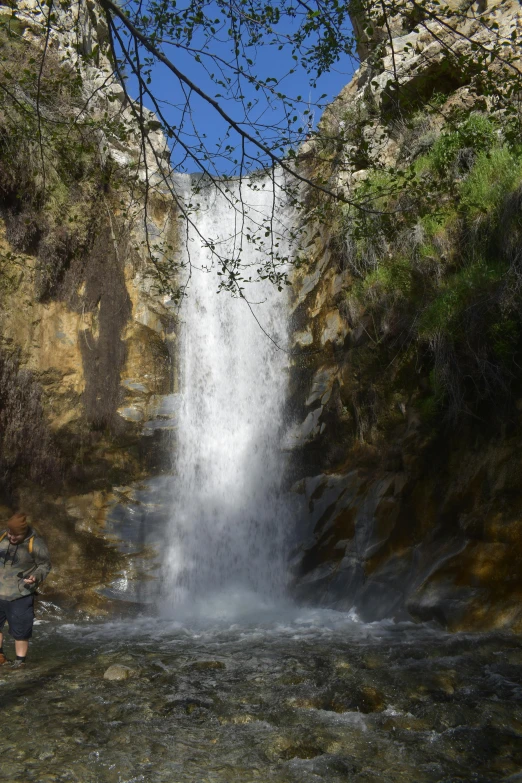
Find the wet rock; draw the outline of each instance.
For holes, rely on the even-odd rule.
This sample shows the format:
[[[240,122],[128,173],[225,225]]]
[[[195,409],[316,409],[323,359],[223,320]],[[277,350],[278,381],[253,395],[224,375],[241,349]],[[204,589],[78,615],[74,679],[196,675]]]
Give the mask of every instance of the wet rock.
[[[310,392],[305,402],[306,407],[313,404],[319,399],[321,399],[323,406],[329,400],[325,398],[330,393],[336,376],[336,372],[335,368],[325,368],[321,367],[315,374],[311,384]]]
[[[323,750],[318,745],[311,742],[303,741],[299,741],[284,737],[278,737],[266,751],[267,756],[272,760],[280,760],[287,761],[295,758],[302,759],[312,759],[322,754]]]
[[[282,676],[278,681],[283,685],[299,685],[306,681],[306,676],[302,675],[294,674],[288,674]]]
[[[303,330],[305,331],[295,333],[294,338],[295,343],[302,347],[313,344],[313,336],[310,330]]]
[[[385,706],[384,696],[376,687],[366,685],[362,687],[357,694],[358,708],[362,713],[380,712],[384,710]]]
[[[290,698],[287,702],[288,706],[298,709],[322,709],[323,707],[322,699],[319,697],[296,697]]]
[[[224,716],[219,716],[218,721],[223,725],[229,724],[238,725],[244,725],[249,724],[259,719],[249,714],[240,714],[238,715],[234,715],[230,717]]]
[[[225,669],[226,667],[224,663],[220,661],[216,660],[204,660],[200,661],[197,661],[191,664],[190,664],[189,668],[197,670],[212,670]]]
[[[164,709],[168,713],[174,711],[184,712],[189,715],[193,714],[196,710],[208,710],[213,707],[213,700],[193,695],[175,694],[168,699]]]
[[[420,411],[431,384],[415,353],[398,346],[401,330],[394,304],[377,294],[381,309],[374,309],[371,294],[363,299],[357,292],[359,276],[365,277],[356,241],[353,245],[334,223],[310,220],[303,238],[301,263],[292,273],[294,343],[301,345],[306,334],[316,349],[294,363],[289,378],[293,389],[292,419],[301,423],[291,431],[295,485],[312,474],[347,475],[356,468],[360,484],[351,498],[356,530],[350,536],[336,524],[346,498],[338,500],[321,524],[332,528],[328,539],[315,530],[316,503],[300,516],[301,542],[316,535],[301,564],[292,558],[295,597],[345,611],[353,607],[361,618],[373,622],[388,618],[438,622],[451,631],[506,629],[522,631],[521,592],[521,453],[520,397],[512,419],[485,403],[480,416],[504,423],[496,429],[468,426],[465,416],[459,416],[454,429]],[[321,128],[333,138],[346,138],[347,118],[367,101],[370,80],[380,131],[365,139],[365,161],[352,158],[352,148],[341,142],[338,158],[327,173],[345,193],[352,192],[377,169],[396,168],[426,152],[446,128],[443,123],[454,112],[484,112],[474,91],[447,73],[446,47],[456,45],[467,58],[471,39],[453,35],[450,27],[433,18],[427,28],[414,28],[404,6],[390,20],[390,26],[362,44],[368,19],[355,22],[363,60],[371,49],[380,53],[362,67],[322,116]],[[419,111],[417,131],[392,131],[392,118],[401,100],[389,88],[389,68],[396,74],[402,96],[417,94],[421,102],[435,89],[444,91],[444,107],[437,116]],[[480,13],[495,20],[493,36],[509,36],[520,27],[520,3],[509,0],[482,3]],[[490,46],[492,32],[473,13],[462,23],[478,46]],[[339,569],[336,544],[348,538],[354,543],[349,557]],[[309,161],[322,153],[321,146],[311,139],[301,150]],[[395,472],[394,488],[384,486]],[[398,244],[390,253],[403,254]]]
[[[358,765],[349,757],[338,756],[333,754],[323,754],[313,758],[313,762],[309,767],[313,772],[320,775],[326,782],[332,774],[343,776],[341,780],[350,780],[350,776],[355,774],[359,769]]]
[[[337,310],[334,310],[326,314],[325,319],[325,325],[321,335],[321,344],[324,345],[329,342],[336,344],[341,343],[348,331],[348,327],[345,321],[341,317]]]
[[[325,702],[323,709],[339,713],[352,712],[360,712],[364,714],[383,711],[385,707],[385,702],[383,694],[375,687],[369,685],[365,685],[360,687],[354,686],[347,691],[339,690],[333,693]]]
[[[135,405],[128,405],[130,406],[118,408],[117,412],[121,417],[127,421],[136,422],[141,422],[146,417],[143,411]]]
[[[136,669],[120,664],[112,664],[104,673],[103,678],[110,681],[124,681],[135,677],[139,674]]]
[[[319,420],[323,411],[323,405],[309,413],[301,424],[297,424],[292,427],[287,434],[285,440],[285,448],[290,449],[297,448],[318,435],[320,430]]]
[[[375,654],[368,654],[363,657],[362,664],[366,669],[375,670],[384,667],[386,664],[386,660],[385,658]]]

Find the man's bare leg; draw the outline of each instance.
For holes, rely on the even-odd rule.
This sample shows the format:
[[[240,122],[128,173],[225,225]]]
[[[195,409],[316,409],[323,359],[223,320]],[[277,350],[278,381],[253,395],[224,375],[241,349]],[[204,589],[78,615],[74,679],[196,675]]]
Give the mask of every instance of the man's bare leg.
[[[27,654],[29,642],[26,640],[15,640],[15,652],[17,657],[25,658]]]
[[[4,653],[0,654],[0,665],[7,663],[7,659]],[[3,640],[3,635],[0,631],[0,650],[2,650]]]
[[[24,659],[27,655],[29,642],[26,640],[15,640],[15,649],[16,655]],[[2,649],[3,643],[3,635],[4,634],[0,633],[0,649]]]

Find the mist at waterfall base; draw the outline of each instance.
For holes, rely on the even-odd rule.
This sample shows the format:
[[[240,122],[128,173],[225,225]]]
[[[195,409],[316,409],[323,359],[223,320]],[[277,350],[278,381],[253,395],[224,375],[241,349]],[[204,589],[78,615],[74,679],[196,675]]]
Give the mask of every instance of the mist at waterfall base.
[[[252,304],[225,291],[217,293],[221,265],[202,241],[211,239],[221,257],[233,258],[240,254],[245,275],[255,274],[276,242],[283,257],[290,249],[288,233],[293,220],[285,202],[280,175],[274,187],[270,178],[229,182],[220,189],[209,183],[191,201],[199,203],[191,218],[184,254],[187,294],[180,307],[178,384],[179,406],[173,449],[174,486],[163,568],[161,613],[168,616],[230,617],[262,613],[285,601],[287,546],[295,515],[295,499],[283,487],[285,462],[280,443],[285,425],[283,418],[287,380],[288,310],[286,294],[266,280],[246,287],[245,295]],[[185,186],[186,199],[190,199],[190,177],[179,179]]]

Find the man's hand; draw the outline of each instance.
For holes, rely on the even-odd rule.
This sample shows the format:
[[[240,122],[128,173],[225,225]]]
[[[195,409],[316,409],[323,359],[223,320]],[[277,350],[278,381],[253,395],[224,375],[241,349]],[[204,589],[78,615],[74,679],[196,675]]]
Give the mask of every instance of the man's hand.
[[[36,580],[35,576],[30,576],[24,579],[24,583],[28,585],[33,584],[37,581]]]

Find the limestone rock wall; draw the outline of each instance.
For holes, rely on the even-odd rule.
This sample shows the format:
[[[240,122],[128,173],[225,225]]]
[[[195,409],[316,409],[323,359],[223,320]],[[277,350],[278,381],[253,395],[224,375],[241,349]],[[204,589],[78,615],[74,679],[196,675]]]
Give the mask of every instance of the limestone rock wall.
[[[25,510],[48,540],[56,566],[44,589],[45,599],[98,611],[104,603],[97,594],[124,573],[126,580],[137,578],[135,563],[126,556],[143,552],[143,528],[127,529],[128,544],[119,552],[121,535],[111,529],[110,513],[122,514],[118,506],[135,507],[132,485],[146,486],[151,477],[168,468],[172,414],[168,401],[173,397],[175,338],[173,311],[151,289],[152,281],[138,268],[128,248],[125,260],[111,268],[109,251],[102,258],[104,291],[97,292],[96,303],[85,298],[74,304],[56,298],[42,303],[34,296],[34,257],[17,255],[17,262],[23,265],[11,290],[4,293],[0,318],[0,361],[2,373],[2,418],[3,518],[18,506]],[[78,284],[89,292],[89,262],[84,270],[88,278]],[[81,589],[71,594],[68,583],[81,582]],[[4,238],[2,249],[10,252]]]
[[[290,413],[295,422],[289,436],[295,491],[303,495],[302,541],[295,548],[292,561],[294,594],[300,599],[344,610],[355,609],[366,621],[390,617],[436,621],[453,630],[521,627],[522,561],[522,505],[521,466],[522,422],[517,411],[499,425],[492,410],[479,422],[463,415],[457,423],[431,420],[428,426],[420,413],[430,379],[422,358],[408,342],[386,337],[400,332],[392,321],[374,326],[370,307],[353,308],[351,294],[358,281],[330,221],[308,223],[302,239],[303,266],[295,273],[293,315],[295,357],[292,368]],[[339,186],[347,196],[368,176],[364,159],[359,160],[343,135],[347,117],[353,118],[370,96],[377,121],[364,132],[364,155],[384,166],[403,165],[408,130],[405,121],[386,119],[390,96],[389,82],[395,67],[400,85],[426,95],[444,95],[429,131],[436,138],[453,106],[473,109],[476,96],[448,70],[447,46],[465,49],[471,43],[428,20],[433,35],[397,24],[392,25],[393,47],[385,40],[378,65],[369,58],[324,116],[322,126],[327,135],[341,140],[331,155],[330,186]],[[521,27],[522,13],[518,3],[490,3],[488,11],[506,37]],[[322,150],[313,139],[302,152],[303,165],[311,175],[325,165]],[[466,34],[484,44],[491,43],[491,34],[471,12]],[[366,45],[362,54],[367,57],[372,48]]]
[[[54,568],[42,591],[43,605],[93,613],[108,612],[113,598],[133,603],[144,598],[138,587],[152,578],[158,554],[157,526],[165,514],[163,473],[168,469],[175,403],[176,307],[167,294],[158,294],[158,282],[146,253],[147,237],[161,240],[174,254],[178,245],[176,217],[161,181],[168,174],[166,141],[151,120],[145,162],[141,137],[134,126],[132,107],[125,103],[121,85],[110,79],[103,46],[107,31],[95,3],[75,3],[66,11],[57,6],[58,22],[51,32],[48,59],[56,69],[78,67],[82,75],[81,92],[73,97],[77,105],[89,99],[88,120],[94,123],[108,110],[126,132],[125,139],[99,132],[75,153],[82,159],[77,175],[69,176],[70,161],[60,159],[60,148],[47,147],[51,167],[66,172],[46,181],[50,198],[33,201],[28,170],[40,188],[38,163],[29,153],[13,168],[3,145],[0,215],[0,520],[6,519],[17,508],[22,508],[50,544]],[[24,0],[16,6],[16,37],[2,36],[3,56],[8,46],[21,58],[30,46],[41,53],[43,17],[39,3]],[[154,185],[146,200],[142,186],[146,168]],[[2,108],[0,124],[8,122]],[[10,19],[11,7],[0,18]]]

